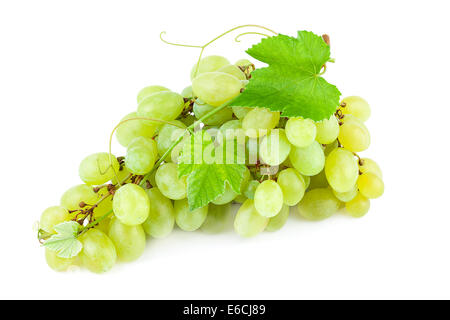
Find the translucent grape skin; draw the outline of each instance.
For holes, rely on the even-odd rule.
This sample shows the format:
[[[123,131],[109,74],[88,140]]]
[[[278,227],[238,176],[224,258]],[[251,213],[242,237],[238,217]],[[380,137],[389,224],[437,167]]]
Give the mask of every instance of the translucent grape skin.
[[[355,198],[358,193],[358,188],[356,184],[355,184],[353,188],[349,191],[345,192],[338,192],[334,190],[332,190],[334,195],[336,196],[336,198],[345,203],[350,201]]]
[[[252,109],[251,107],[246,107],[234,106],[233,105],[232,110],[234,114],[239,120],[243,120],[244,118]]]
[[[357,161],[353,154],[349,151],[342,148],[339,148],[332,151],[329,155],[326,160],[325,167],[325,173],[328,181],[331,187],[336,191],[341,193],[350,191],[354,186],[358,178],[359,173]]]
[[[203,207],[192,211],[189,210],[188,199],[184,199],[182,200],[177,200],[174,202],[175,218],[176,223],[179,228],[185,231],[194,231],[200,228],[206,219],[208,212],[208,206]]]
[[[282,207],[283,203],[283,193],[281,188],[278,183],[272,180],[266,180],[260,184],[257,188],[255,192],[254,199],[254,205],[258,213],[263,216],[268,218],[276,216],[280,211]]]
[[[291,145],[288,140],[284,129],[273,129],[269,134],[264,137],[260,143],[260,147],[259,147],[261,159],[267,164],[273,166],[279,165],[287,159],[291,150]]]
[[[113,210],[116,217],[124,224],[131,226],[142,224],[148,217],[151,205],[148,197],[144,189],[135,184],[126,184],[119,188],[115,193],[113,200]]]
[[[370,116],[371,112],[370,107],[366,100],[360,97],[356,96],[350,96],[345,98],[341,101],[341,105],[345,103],[345,107],[341,107],[340,109],[344,115],[349,114],[354,116],[360,120],[360,121],[365,122]]]
[[[62,258],[57,256],[57,252],[46,248],[45,253],[45,255],[46,261],[49,267],[55,271],[60,272],[67,271],[67,270],[70,266],[74,265],[76,261],[76,257],[70,258]]]
[[[291,168],[286,169],[281,171],[278,176],[277,182],[281,189],[283,194],[283,200],[285,205],[292,206],[298,204],[303,197],[306,189],[303,179],[299,173],[295,169]]]
[[[204,124],[214,126],[219,125],[232,119],[232,117],[233,113],[231,108],[227,107],[226,107],[213,115],[204,120],[203,121]],[[202,104],[194,103],[193,111],[197,119],[200,119],[201,117],[214,110],[216,107],[206,104]]]
[[[39,227],[43,230],[48,233],[56,233],[53,227],[66,221],[71,220],[71,217],[67,209],[61,206],[52,206],[43,211],[40,220]]]
[[[302,200],[298,205],[298,211],[301,216],[307,220],[316,221],[322,220],[328,218],[339,210],[340,206],[340,201],[333,195],[332,191],[327,188],[319,188],[308,191]]]
[[[230,64],[229,60],[224,57],[216,55],[210,55],[212,56],[207,56],[201,59],[199,63],[194,64],[191,71],[191,80],[195,78],[197,76],[203,73],[208,72],[213,72],[218,70],[221,68]]]
[[[138,105],[140,103],[148,97],[153,94],[158,92],[165,91],[170,91],[169,89],[162,86],[154,85],[150,86],[148,86],[140,90],[140,91],[137,96],[137,101]]]
[[[116,218],[113,218],[110,226],[108,236],[113,242],[116,249],[117,256],[119,260],[125,262],[129,262],[137,260],[143,253],[145,249],[146,243],[146,239],[144,231],[141,225],[129,226],[122,223]]]
[[[79,255],[83,265],[91,271],[95,273],[103,273],[109,271],[115,264],[117,257],[116,249],[111,239],[106,234],[99,230],[94,228],[87,231],[78,238],[83,247]]]
[[[363,173],[370,172],[376,175],[381,179],[383,179],[383,175],[381,170],[378,164],[373,160],[369,158],[362,158],[361,161],[362,165],[359,166],[359,170]]]
[[[238,195],[229,185],[228,183],[227,183],[223,194],[218,196],[217,198],[212,201],[213,204],[218,205],[223,205],[229,203],[235,199]]]
[[[330,185],[329,184],[326,177],[324,169],[318,174],[310,177],[310,183],[309,188],[310,190],[318,188],[326,188]]]
[[[308,176],[313,176],[321,172],[324,167],[325,163],[325,158],[323,150],[320,144],[316,140],[307,147],[303,148],[293,147],[291,150],[289,157],[290,160],[295,169],[303,175]]]
[[[343,119],[343,123],[340,127],[338,138],[342,146],[346,149],[353,152],[360,152],[365,150],[369,147],[370,143],[370,136],[369,132],[364,123],[357,119],[358,118],[348,115]]]
[[[158,188],[164,196],[170,199],[175,200],[180,200],[186,198],[186,176],[178,178],[178,172],[177,165],[173,163],[165,163],[158,168],[156,172],[155,178],[156,184]]]
[[[152,139],[147,138],[143,137],[138,137],[132,140],[128,146],[127,151],[125,158],[125,165],[128,171],[134,174],[140,175],[144,175],[151,171],[157,159],[158,152],[156,142]]]
[[[192,80],[193,93],[206,103],[214,107],[217,107],[239,95],[242,87],[241,81],[229,74],[221,72],[206,72],[208,73],[203,73]]]
[[[353,199],[348,202],[345,203],[346,211],[352,216],[356,218],[362,217],[363,216],[369,211],[370,207],[370,200],[364,197],[361,193],[357,193],[357,194]]]
[[[242,204],[237,213],[234,222],[234,228],[237,234],[243,237],[251,237],[255,236],[263,231],[266,227],[270,219],[259,214],[254,205],[254,200],[248,199]]]
[[[204,232],[213,234],[222,232],[232,227],[233,220],[233,216],[230,211],[231,206],[229,203],[224,205],[219,205],[209,204],[207,217],[203,224],[202,223],[201,230]]]
[[[175,221],[175,214],[173,206],[172,201],[163,195],[158,188],[155,187],[147,190],[146,191],[150,201],[151,205],[150,211],[147,219],[142,225],[146,233],[154,238],[164,238],[168,236],[172,231],[174,227]]]
[[[105,183],[109,181],[114,177],[114,173],[113,168],[117,172],[120,166],[115,156],[105,152],[106,153],[98,153],[92,154],[83,159],[79,167],[79,175],[82,181],[89,185],[100,185]]]
[[[287,137],[291,144],[297,147],[302,148],[307,147],[312,144],[315,140],[316,136],[316,125],[313,120],[309,119],[297,118],[290,118],[287,122],[285,128]]]
[[[223,72],[231,75],[235,77],[240,80],[247,80],[246,76],[245,75],[239,67],[235,65],[231,65],[231,64],[223,67],[216,71],[221,72]]]
[[[137,114],[139,117],[143,117],[163,120],[167,121],[171,121],[176,119],[180,115],[184,108],[184,101],[182,96],[177,93],[173,92],[166,91],[162,91],[153,94],[145,99],[138,105]]]
[[[181,94],[183,97],[184,98],[189,99],[193,98],[194,94],[193,96],[192,86],[188,86],[186,87],[182,90]]]
[[[270,130],[276,127],[279,121],[280,117],[280,112],[273,112],[265,108],[261,108],[255,107],[246,114],[242,121],[242,127],[247,135],[251,138],[255,138],[266,135],[268,130]]]
[[[177,140],[181,136],[183,135],[186,127],[186,125],[180,121],[176,120],[171,121],[172,124],[164,124],[160,129],[158,134],[157,145],[158,154],[161,156],[169,149],[173,142]]]
[[[269,219],[269,221],[265,229],[265,231],[267,231],[272,232],[277,231],[283,227],[286,223],[288,219],[289,215],[289,207],[285,203],[279,213],[275,216]]]
[[[79,205],[82,201],[86,204],[92,205],[96,203],[98,198],[96,194],[91,187],[85,184],[81,184],[73,187],[68,190],[62,195],[60,203],[62,207],[63,207],[70,211],[83,209]]]
[[[156,130],[160,123],[143,120],[139,120],[136,112],[132,112],[124,117],[120,122],[124,122],[116,129],[116,137],[119,142],[122,146],[127,147],[132,140],[138,137],[152,138]],[[130,119],[137,119],[133,120],[128,121]]]
[[[380,197],[384,192],[384,185],[383,181],[380,177],[375,174],[370,172],[362,173],[358,178],[357,183],[360,193],[367,198],[374,199]]]
[[[340,127],[338,121],[334,115],[332,115],[329,119],[325,119],[319,122],[316,122],[316,141],[317,141],[321,144],[329,144],[335,141],[339,134]]]

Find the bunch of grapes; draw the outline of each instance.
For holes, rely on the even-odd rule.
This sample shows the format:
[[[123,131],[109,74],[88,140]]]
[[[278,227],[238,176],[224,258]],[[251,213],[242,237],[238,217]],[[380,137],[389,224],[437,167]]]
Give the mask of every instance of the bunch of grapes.
[[[196,63],[191,72],[192,85],[186,88],[179,94],[161,86],[149,86],[140,91],[137,98],[138,106],[136,111],[125,116],[117,127],[116,138],[127,149],[125,157],[115,157],[108,153],[96,153],[85,158],[80,164],[79,175],[83,183],[68,190],[62,196],[60,205],[45,209],[40,220],[40,238],[44,240],[55,233],[54,227],[65,221],[77,221],[83,228],[78,238],[83,247],[77,257],[62,258],[54,251],[46,248],[46,259],[51,269],[65,271],[72,265],[79,264],[96,273],[108,271],[118,260],[126,262],[137,260],[142,254],[146,245],[146,237],[166,238],[176,226],[185,231],[221,232],[234,223],[236,233],[244,237],[254,236],[264,231],[276,231],[283,227],[287,221],[292,206],[302,218],[309,220],[323,220],[343,209],[352,217],[361,217],[369,211],[370,200],[382,196],[384,189],[381,170],[375,161],[356,155],[370,146],[370,135],[364,123],[370,116],[370,107],[364,99],[355,96],[344,98],[332,117],[319,122],[304,118],[288,118],[262,107],[219,107],[241,94],[256,67],[249,61],[244,59],[232,64],[224,57],[208,56]],[[178,175],[178,162],[183,145],[190,142],[185,134],[194,130],[215,131],[216,136],[233,134],[231,140],[245,147],[245,171],[239,194],[227,184],[223,193],[206,206],[190,211],[188,202],[187,177]],[[232,203],[240,205],[236,215],[231,212]]]

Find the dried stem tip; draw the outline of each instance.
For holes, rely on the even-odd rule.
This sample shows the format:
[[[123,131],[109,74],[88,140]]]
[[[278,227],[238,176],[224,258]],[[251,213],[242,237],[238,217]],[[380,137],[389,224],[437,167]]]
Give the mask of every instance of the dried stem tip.
[[[330,39],[329,35],[325,34],[323,34],[322,37],[326,44],[329,45],[330,45]]]

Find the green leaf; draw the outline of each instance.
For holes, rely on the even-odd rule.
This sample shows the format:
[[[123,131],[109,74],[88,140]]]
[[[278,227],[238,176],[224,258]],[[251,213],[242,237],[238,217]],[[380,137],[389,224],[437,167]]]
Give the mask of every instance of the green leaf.
[[[187,192],[190,211],[203,207],[224,193],[227,182],[236,193],[241,194],[240,190],[246,168],[243,159],[241,164],[235,152],[227,152],[224,144],[220,147],[214,145],[210,136],[205,131],[200,131],[192,135],[183,148],[182,154],[179,159],[178,171],[179,177],[188,175],[187,184]]]
[[[330,48],[321,37],[311,32],[299,31],[297,38],[281,35],[264,39],[246,51],[249,55],[269,65],[268,67],[255,70],[244,92],[232,102],[231,106],[265,107],[273,111],[281,111],[284,117],[303,117],[318,121],[329,118],[336,110],[339,104],[340,93],[338,89],[320,76],[321,68],[330,58]]]
[[[74,221],[69,221],[56,225],[54,228],[57,234],[51,236],[43,245],[49,249],[57,252],[57,256],[63,258],[71,258],[76,256],[81,251],[82,247],[81,242],[77,239],[78,233],[80,229],[80,225]]]

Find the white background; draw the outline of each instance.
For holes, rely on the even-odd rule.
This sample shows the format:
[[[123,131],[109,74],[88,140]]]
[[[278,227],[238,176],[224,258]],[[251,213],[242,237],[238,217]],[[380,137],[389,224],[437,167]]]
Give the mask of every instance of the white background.
[[[445,1],[212,1],[24,1],[1,1],[0,8],[0,116],[1,161],[0,298],[184,298],[266,299],[365,298],[450,298],[449,133],[449,19]],[[274,234],[265,233],[249,240],[241,239],[231,232],[216,236],[178,231],[165,240],[149,240],[145,255],[135,263],[117,265],[111,272],[98,276],[85,271],[58,274],[48,268],[31,227],[46,207],[57,204],[62,193],[79,182],[77,175],[79,161],[90,153],[107,150],[109,133],[122,116],[136,108],[136,94],[144,85],[159,84],[180,92],[189,82],[189,73],[199,50],[165,45],[159,39],[159,32],[167,30],[167,38],[173,41],[201,44],[232,27],[249,23],[262,24],[284,34],[294,35],[298,29],[330,34],[334,64],[330,64],[325,78],[339,88],[344,95],[361,95],[372,104],[372,117],[367,123],[372,135],[372,145],[364,155],[374,158],[383,167],[386,189],[385,196],[373,202],[370,213],[362,219],[351,219],[341,214],[319,223],[306,222],[293,215],[285,228]],[[223,54],[233,61],[246,56],[244,50],[259,39],[254,36],[247,37],[239,44],[233,42],[233,36],[228,36],[206,50],[206,54]],[[115,154],[124,154],[120,146],[114,145]]]

